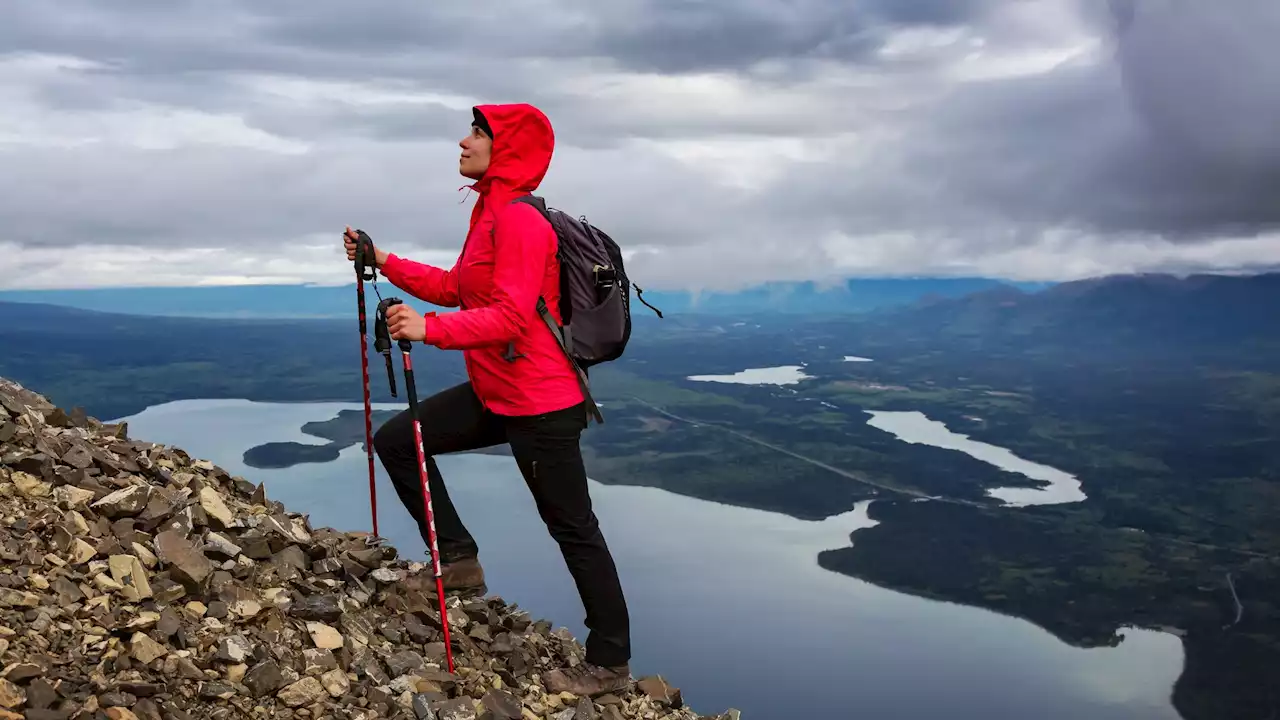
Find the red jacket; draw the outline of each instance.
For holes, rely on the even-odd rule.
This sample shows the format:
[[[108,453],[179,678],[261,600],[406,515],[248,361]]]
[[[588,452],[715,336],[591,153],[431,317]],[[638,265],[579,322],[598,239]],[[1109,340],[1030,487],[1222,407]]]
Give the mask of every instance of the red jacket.
[[[426,343],[445,349],[461,349],[474,391],[486,408],[500,415],[533,415],[563,409],[584,401],[575,371],[535,308],[541,295],[559,323],[559,264],[556,258],[557,240],[554,230],[534,207],[509,201],[536,189],[545,175],[553,153],[554,133],[546,115],[528,104],[478,106],[495,134],[489,167],[482,179],[471,186],[478,194],[463,249],[452,270],[445,270],[389,254],[383,269],[386,279],[409,294],[432,304],[463,309],[426,318]],[[512,362],[504,358],[511,341],[519,357]]]

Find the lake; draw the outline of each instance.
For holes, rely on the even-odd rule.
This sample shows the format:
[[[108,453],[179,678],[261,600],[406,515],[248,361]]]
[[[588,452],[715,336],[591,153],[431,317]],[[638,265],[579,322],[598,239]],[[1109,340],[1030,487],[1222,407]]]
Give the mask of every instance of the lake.
[[[1086,499],[1079,480],[1074,476],[1059,469],[1026,460],[1001,447],[974,440],[965,435],[953,432],[943,423],[929,418],[920,411],[866,411],[869,416],[868,425],[892,434],[904,442],[925,444],[959,451],[1008,471],[1019,473],[1027,477],[1047,483],[1044,488],[995,488],[988,490],[988,495],[1000,499],[1007,505],[1018,507],[1037,505],[1081,502]]]
[[[1079,502],[1087,499],[1079,480],[1070,474],[1058,469],[1023,459],[1005,448],[974,440],[965,435],[954,432],[943,423],[932,419],[918,411],[887,411],[865,410],[868,425],[893,435],[899,440],[959,451],[1007,471],[1014,472],[1045,483],[1041,488],[1012,487],[988,489],[987,494],[1012,507]],[[728,375],[697,375],[686,377],[689,381],[736,384],[790,386],[815,377],[806,373],[803,364],[761,368],[751,368]],[[844,362],[872,362],[872,359],[858,356],[844,356]],[[826,408],[841,409],[836,404],[820,401]]]
[[[738,707],[746,720],[794,720],[800,718],[872,718],[982,720],[997,718],[1156,720],[1178,718],[1167,699],[1184,662],[1179,638],[1155,631],[1125,630],[1124,642],[1114,648],[1074,649],[1028,622],[979,609],[911,597],[818,568],[817,552],[849,544],[849,531],[869,525],[865,504],[822,522],[806,522],[776,514],[715,504],[653,489],[592,483],[596,511],[617,561],[632,614],[635,675],[660,673],[683,690],[687,702],[703,714]],[[175,445],[267,487],[268,496],[311,516],[311,523],[358,531],[370,528],[365,457],[358,445],[345,449],[335,461],[274,470],[245,468],[241,454],[262,442],[325,443],[299,431],[304,422],[329,420],[341,409],[361,409],[359,403],[274,404],[232,400],[188,400],[150,408],[127,419],[131,437]],[[546,533],[511,457],[465,454],[438,459],[456,505],[479,542],[491,591],[583,637],[582,609],[557,548]],[[425,559],[423,545],[379,465],[378,488],[381,532],[408,558]]]

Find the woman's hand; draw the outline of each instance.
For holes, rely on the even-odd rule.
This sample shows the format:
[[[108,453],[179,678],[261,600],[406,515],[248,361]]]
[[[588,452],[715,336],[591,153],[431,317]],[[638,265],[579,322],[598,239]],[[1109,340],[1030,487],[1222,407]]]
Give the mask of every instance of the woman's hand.
[[[348,261],[354,262],[356,255],[358,234],[347,225],[343,236],[344,244]],[[375,252],[376,254],[376,245]]]
[[[347,226],[343,235],[344,245],[348,261],[354,262],[356,256],[358,233]],[[369,243],[374,252],[376,267],[381,268],[385,265],[388,253],[386,253],[377,248],[370,239]]]
[[[386,312],[387,326],[392,338],[396,340],[406,339],[411,341],[420,342],[425,339],[426,329],[424,316],[405,304],[401,303],[389,307]]]

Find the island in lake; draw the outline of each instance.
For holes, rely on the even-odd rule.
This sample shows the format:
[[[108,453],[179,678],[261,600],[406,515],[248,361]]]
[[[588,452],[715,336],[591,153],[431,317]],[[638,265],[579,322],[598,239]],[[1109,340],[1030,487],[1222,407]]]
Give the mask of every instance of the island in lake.
[[[307,463],[326,463],[337,459],[341,450],[357,443],[365,451],[365,428],[363,411],[341,410],[332,420],[305,423],[301,429],[302,433],[326,440],[327,444],[318,445],[293,442],[269,442],[251,448],[244,453],[243,460],[247,466],[260,469],[279,469]],[[372,417],[374,430],[395,415],[397,411],[373,410]]]
[[[357,444],[363,452],[366,448],[364,416],[363,410],[341,410],[330,420],[307,422],[301,428],[302,433],[329,441],[319,445],[294,442],[270,442],[252,447],[243,454],[243,460],[247,466],[259,469],[280,469],[308,463],[325,463],[337,459],[341,450]],[[375,432],[385,422],[401,412],[397,410],[372,410],[371,415],[372,427]],[[499,454],[509,454],[500,447],[492,449],[475,451]]]

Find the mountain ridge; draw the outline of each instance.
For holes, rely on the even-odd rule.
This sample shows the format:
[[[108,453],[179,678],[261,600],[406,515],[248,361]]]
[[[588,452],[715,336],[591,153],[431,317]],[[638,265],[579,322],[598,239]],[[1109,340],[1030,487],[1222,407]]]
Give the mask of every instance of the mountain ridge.
[[[1079,358],[1092,350],[1200,358],[1242,350],[1259,353],[1257,360],[1272,367],[1280,356],[1280,272],[1246,276],[1196,275],[1181,278],[1165,275],[1119,275],[1064,283],[1032,294],[1013,288],[996,288],[959,297],[889,309],[866,316],[867,325],[896,338],[911,335],[921,342],[947,342],[975,348],[1005,344],[1020,347],[1042,345]]]
[[[715,315],[767,314],[862,315],[881,314],[983,298],[1032,298],[1060,299],[1097,292],[1164,289],[1184,293],[1275,282],[1280,272],[1249,274],[1197,273],[1183,275],[1167,273],[1118,273],[1061,282],[1026,282],[992,278],[905,277],[853,278],[832,285],[812,281],[766,283],[734,292],[648,291],[644,299],[667,313]],[[132,315],[226,319],[341,319],[353,315],[354,283],[339,285],[306,284],[193,287],[134,287],[52,290],[0,290],[0,303],[51,305]],[[383,279],[378,287],[404,297],[404,293]],[[369,308],[378,301],[371,288],[366,286]]]
[[[0,290],[0,302],[40,303],[135,314],[232,319],[258,317],[301,319],[344,318],[353,314],[354,283],[339,285],[300,284],[197,287],[134,287],[60,290]],[[813,282],[768,283],[733,292],[647,291],[644,299],[667,313],[729,314],[755,312],[795,314],[820,312],[860,313],[904,304],[929,294],[950,298],[998,285],[1010,285],[1032,290],[1049,286],[1045,283],[1019,283],[987,278],[868,278],[848,280],[829,288]],[[379,286],[386,295],[405,294],[380,277]],[[369,303],[376,304],[376,296],[366,282]]]

